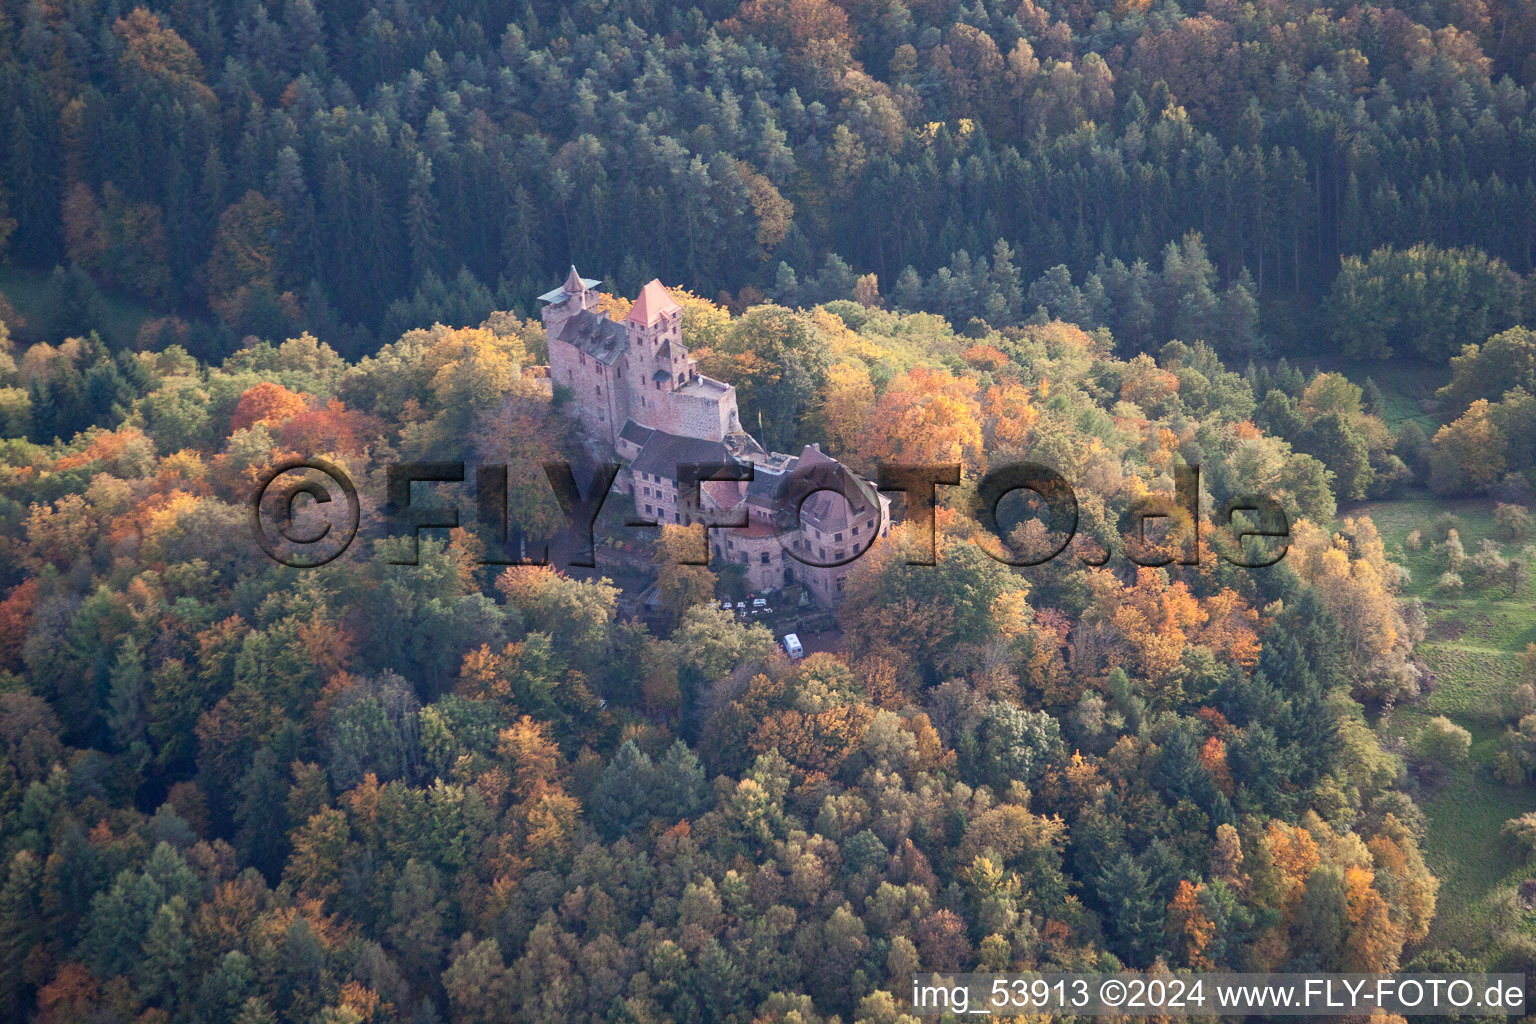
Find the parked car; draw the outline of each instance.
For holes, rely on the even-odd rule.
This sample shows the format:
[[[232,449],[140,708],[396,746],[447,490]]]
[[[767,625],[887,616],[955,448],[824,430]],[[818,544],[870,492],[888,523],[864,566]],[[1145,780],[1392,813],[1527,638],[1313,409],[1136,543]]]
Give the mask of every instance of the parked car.
[[[804,649],[797,635],[793,633],[789,633],[784,636],[783,641],[784,648],[786,653],[791,660],[798,660],[804,657]]]

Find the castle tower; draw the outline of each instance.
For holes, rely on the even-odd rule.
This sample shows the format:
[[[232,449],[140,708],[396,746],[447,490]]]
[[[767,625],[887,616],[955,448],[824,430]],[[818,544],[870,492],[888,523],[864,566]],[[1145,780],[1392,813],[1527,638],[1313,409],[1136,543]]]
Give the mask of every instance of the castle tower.
[[[652,280],[642,290],[624,319],[630,341],[632,386],[655,402],[665,402],[664,396],[685,385],[693,372],[681,336],[681,308],[658,280]]]
[[[629,336],[628,379],[631,395],[629,415],[640,425],[686,437],[719,441],[740,430],[740,426],[734,387],[701,375],[682,340],[681,327],[682,308],[658,280],[653,280],[643,288],[623,322]]]
[[[601,282],[596,279],[583,279],[573,264],[563,285],[538,297],[538,301],[544,304],[542,319],[549,335],[553,337],[565,321],[580,311],[596,309],[599,293],[596,289]]]
[[[541,316],[547,331],[551,382],[555,387],[569,389],[573,409],[592,434],[615,442],[630,414],[630,389],[626,380],[628,337],[624,326],[597,312],[599,280],[581,278],[573,264],[564,285],[538,297],[544,305]]]

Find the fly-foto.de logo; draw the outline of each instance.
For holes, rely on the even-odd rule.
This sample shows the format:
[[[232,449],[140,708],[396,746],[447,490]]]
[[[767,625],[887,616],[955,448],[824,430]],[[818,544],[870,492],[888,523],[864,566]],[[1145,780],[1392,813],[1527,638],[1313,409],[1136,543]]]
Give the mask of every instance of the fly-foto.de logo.
[[[853,563],[870,549],[875,535],[832,553],[801,542],[802,512],[814,496],[831,493],[854,509],[868,503],[870,490],[904,497],[908,564],[935,565],[938,488],[962,485],[962,466],[879,464],[873,485],[836,462],[801,466],[779,479],[771,492],[772,524],[784,556],[806,567],[827,568]],[[274,560],[297,569],[322,566],[347,551],[361,530],[358,490],[345,472],[327,460],[312,457],[272,466],[260,479],[250,499],[250,520],[258,545]],[[457,505],[429,503],[413,489],[413,484],[472,485],[475,519],[495,548],[480,560],[487,565],[547,565],[550,539],[523,530],[508,514],[508,466],[495,464],[468,468],[464,462],[410,462],[387,467],[381,534],[412,540],[391,564],[416,564],[420,531],[461,527],[464,518]],[[960,505],[986,529],[982,549],[1001,563],[1022,567],[1041,565],[1063,555],[1079,533],[1079,503],[1073,487],[1059,472],[1037,463],[1019,462],[991,467]],[[1119,517],[1120,551],[1137,566],[1194,565],[1201,561],[1199,466],[1175,466],[1173,495],[1151,493],[1132,501]],[[551,461],[541,466],[564,519],[568,566],[595,566],[594,531],[603,507],[616,490],[636,500],[623,526],[652,529],[666,523],[660,508],[644,515],[633,483],[625,490],[620,463],[598,463],[580,484],[570,463]],[[674,522],[704,527],[697,551],[679,556],[681,564],[709,565],[710,533],[750,529],[746,508],[730,499],[757,478],[751,461],[677,463]],[[1282,506],[1271,496],[1247,494],[1226,499],[1209,520],[1232,540],[1217,556],[1239,567],[1262,568],[1276,564],[1287,552],[1290,522]],[[1102,565],[1116,553],[1098,538],[1076,547],[1074,557],[1087,564]],[[1041,524],[1034,532],[1018,529],[1029,518]]]

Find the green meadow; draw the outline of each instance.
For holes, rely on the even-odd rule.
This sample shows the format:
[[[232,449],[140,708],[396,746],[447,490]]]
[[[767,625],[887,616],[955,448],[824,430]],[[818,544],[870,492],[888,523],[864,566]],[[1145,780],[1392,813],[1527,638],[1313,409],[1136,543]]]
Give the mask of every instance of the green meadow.
[[[1394,559],[1411,572],[1402,594],[1422,600],[1428,627],[1418,651],[1429,680],[1427,691],[1418,701],[1383,710],[1378,725],[1385,739],[1411,741],[1425,721],[1443,714],[1473,734],[1469,764],[1421,792],[1418,800],[1427,817],[1426,858],[1441,882],[1437,916],[1428,943],[1479,953],[1490,951],[1499,928],[1525,924],[1501,919],[1500,896],[1535,874],[1536,870],[1500,831],[1507,820],[1536,808],[1536,789],[1510,786],[1496,778],[1491,768],[1513,715],[1509,694],[1520,681],[1526,644],[1536,642],[1536,594],[1528,584],[1515,594],[1506,586],[1479,586],[1469,580],[1461,591],[1449,591],[1438,585],[1446,560],[1434,543],[1437,520],[1450,513],[1467,554],[1475,554],[1484,538],[1495,539],[1506,557],[1520,556],[1528,541],[1508,542],[1498,538],[1491,500],[1447,500],[1424,494],[1396,500],[1357,504],[1341,511],[1341,516],[1370,516]],[[1416,551],[1409,544],[1409,534],[1418,530],[1423,541]],[[1398,410],[1411,404],[1400,398]]]

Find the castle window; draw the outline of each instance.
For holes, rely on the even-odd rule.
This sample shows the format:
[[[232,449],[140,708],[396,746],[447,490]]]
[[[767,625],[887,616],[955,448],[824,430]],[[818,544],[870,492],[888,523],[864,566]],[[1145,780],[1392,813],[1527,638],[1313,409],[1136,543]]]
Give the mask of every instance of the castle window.
[[[860,528],[856,525],[852,529],[852,536],[858,536],[860,532]]]
[[[867,526],[868,528],[873,529],[874,527],[874,520],[872,519],[868,521]]]
[[[599,383],[596,387],[596,394],[600,396],[602,393],[602,387]]]
[[[842,592],[847,578],[846,576],[839,576],[836,581],[836,588],[838,592]]]
[[[835,559],[841,561],[844,557],[845,553],[843,549],[836,549],[834,553]]]
[[[834,536],[834,540],[840,542],[844,539],[843,532],[837,532]]]
[[[761,555],[761,564],[766,565],[770,563],[770,556],[769,552],[764,551]]]
[[[651,514],[653,510],[651,504],[645,504],[645,510],[646,514]]]

